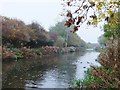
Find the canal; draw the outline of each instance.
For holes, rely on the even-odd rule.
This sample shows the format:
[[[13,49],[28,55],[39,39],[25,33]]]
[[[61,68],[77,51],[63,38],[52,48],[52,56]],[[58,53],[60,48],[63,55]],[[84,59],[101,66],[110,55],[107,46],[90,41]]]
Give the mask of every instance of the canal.
[[[99,54],[99,52],[91,51],[87,51],[85,52],[76,52],[65,54],[57,55],[44,58],[38,58],[30,60],[22,60],[11,62],[3,62],[2,68],[3,70],[3,75],[2,80],[3,88],[21,88],[30,89],[32,90],[32,88],[66,88],[70,86],[74,85],[74,81],[79,79],[83,79],[85,75],[85,70],[86,72],[89,67],[90,69],[90,65],[100,66],[100,65],[96,60]]]

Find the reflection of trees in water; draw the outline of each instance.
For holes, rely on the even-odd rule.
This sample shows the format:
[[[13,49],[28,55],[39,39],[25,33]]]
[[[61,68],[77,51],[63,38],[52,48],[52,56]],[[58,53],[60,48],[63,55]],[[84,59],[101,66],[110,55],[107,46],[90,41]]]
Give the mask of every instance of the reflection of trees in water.
[[[67,79],[67,81],[69,81],[74,78],[75,70],[74,68],[73,70],[73,66],[72,64],[80,55],[80,53],[72,53],[70,54],[60,55],[52,57],[48,57],[39,59],[31,60],[22,60],[15,62],[7,63],[3,63],[3,89],[4,87],[7,88],[16,88],[20,87],[20,88],[24,87],[26,79],[27,80],[31,80],[35,81],[39,79],[42,79],[42,77],[46,71],[47,71],[57,68],[58,76],[58,82],[62,82],[60,81],[61,79],[59,78],[63,78]],[[63,74],[65,74],[64,78],[63,76]]]
[[[52,57],[52,59],[50,60],[49,58],[48,60],[44,58],[43,59],[29,60],[22,60],[15,62],[9,63],[11,64],[7,63],[5,63],[7,64],[3,63],[3,89],[4,87],[7,88],[11,88],[9,87],[14,88],[12,87],[16,88],[20,87],[24,87],[25,83],[25,80],[32,80],[34,81],[41,77],[46,69],[50,68],[52,65],[56,63],[55,58],[57,57]],[[52,60],[52,63],[51,61]]]
[[[62,55],[59,59],[59,62],[57,66],[58,68],[57,70],[58,74],[57,78],[58,76],[57,80],[59,81],[56,81],[60,83],[61,82],[70,84],[74,82],[73,81],[75,77],[76,69],[76,64],[75,66],[74,62],[77,61],[80,56],[84,54],[85,53],[81,53],[77,52],[79,53],[73,53],[67,54],[63,56]]]

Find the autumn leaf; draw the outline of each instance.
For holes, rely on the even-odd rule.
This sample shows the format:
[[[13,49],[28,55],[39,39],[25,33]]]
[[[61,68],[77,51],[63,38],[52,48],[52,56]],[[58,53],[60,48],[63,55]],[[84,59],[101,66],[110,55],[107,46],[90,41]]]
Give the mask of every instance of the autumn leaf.
[[[70,6],[70,2],[67,2],[67,5]]]
[[[69,23],[74,24],[75,20],[75,19],[70,18],[68,21]]]
[[[66,16],[72,18],[72,16],[71,12],[68,12]]]
[[[78,32],[78,26],[74,26],[74,30],[73,32],[74,34],[77,30]]]
[[[72,24],[68,21],[66,21],[64,25],[68,27],[72,26],[70,25]]]
[[[82,17],[78,17],[78,20],[76,24],[78,25],[81,21],[82,19]]]

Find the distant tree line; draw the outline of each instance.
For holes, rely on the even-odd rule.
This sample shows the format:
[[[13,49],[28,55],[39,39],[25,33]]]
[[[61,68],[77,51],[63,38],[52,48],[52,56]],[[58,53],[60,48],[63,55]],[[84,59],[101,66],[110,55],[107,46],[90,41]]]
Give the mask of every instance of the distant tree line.
[[[86,44],[85,41],[82,40],[77,34],[78,33],[69,32],[72,30],[74,30],[74,27],[68,28],[64,26],[65,21],[61,21],[63,22],[59,22],[54,26],[50,27],[50,30],[49,28],[50,31],[49,30],[50,35],[52,41],[53,40],[54,41],[54,45],[61,47],[65,47],[67,44],[68,47],[71,46],[82,48],[86,48]]]
[[[65,21],[60,22],[59,21],[56,25],[49,28],[49,32],[46,31],[40,24],[36,22],[32,22],[31,24],[27,25],[22,21],[17,19],[13,19],[1,16],[2,20],[2,42],[4,46],[10,47],[14,47],[18,48],[23,47],[36,48],[44,46],[54,46],[63,47],[67,46],[68,47],[72,46],[81,48],[85,48],[86,47],[86,43],[75,33],[70,32],[67,27],[64,26]],[[68,28],[72,30],[73,30],[72,26],[71,28]]]

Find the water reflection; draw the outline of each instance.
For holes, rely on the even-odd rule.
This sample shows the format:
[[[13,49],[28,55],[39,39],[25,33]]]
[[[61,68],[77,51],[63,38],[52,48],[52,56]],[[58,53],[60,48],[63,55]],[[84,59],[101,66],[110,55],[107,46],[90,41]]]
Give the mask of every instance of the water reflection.
[[[95,60],[99,54],[100,53],[94,52],[90,52],[82,53],[79,52],[75,53],[71,53],[63,55],[60,55],[52,57],[39,59],[29,60],[21,60],[17,62],[7,63],[3,63],[3,87],[10,88],[21,88],[25,87],[27,89],[32,87],[41,88],[66,88],[73,84],[75,79],[83,79],[84,75],[84,70],[88,70],[86,69],[90,67],[90,64],[96,65],[100,65]]]
[[[98,52],[88,52],[83,56],[78,58],[77,62],[75,62],[77,68],[76,69],[76,79],[83,79],[85,75],[85,70],[86,72],[89,67],[90,69],[90,65],[94,66],[92,65],[96,66],[100,66],[100,65],[97,61],[96,63],[96,59],[99,54]]]

